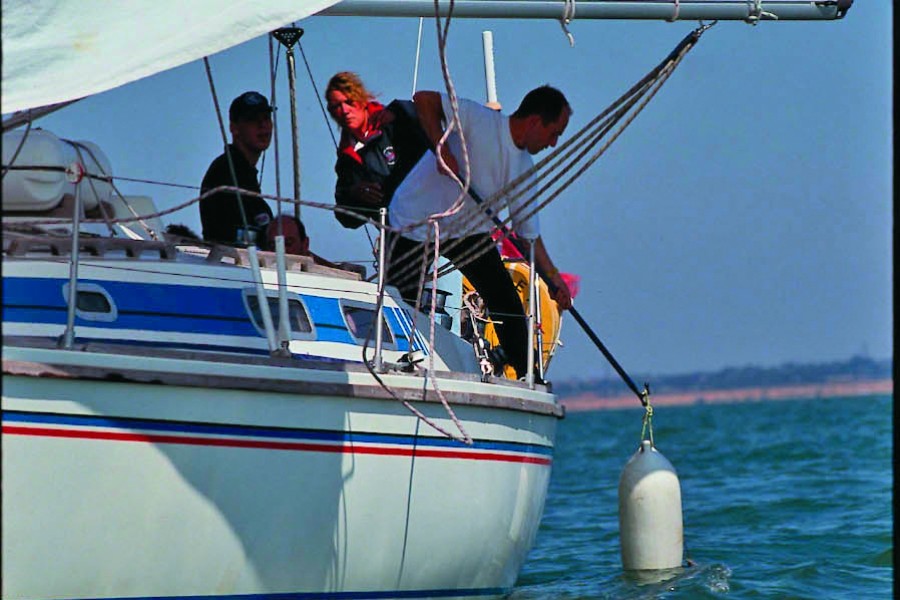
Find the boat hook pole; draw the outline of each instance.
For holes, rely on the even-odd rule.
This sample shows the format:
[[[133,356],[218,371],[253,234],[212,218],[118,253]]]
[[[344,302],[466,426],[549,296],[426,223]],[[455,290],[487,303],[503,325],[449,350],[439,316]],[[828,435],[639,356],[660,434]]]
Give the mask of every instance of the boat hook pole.
[[[287,69],[289,81],[293,160],[294,199],[300,201],[300,173],[299,150],[299,137],[296,112],[295,73],[295,61],[293,46],[297,43],[304,32],[303,28],[291,27],[285,27],[273,31],[271,35],[286,48]],[[300,220],[300,204],[294,203],[294,215],[296,219]]]
[[[650,390],[648,384],[644,383],[644,389],[640,390],[632,379],[607,348],[573,305],[569,311],[587,335],[625,383],[638,398],[644,407],[648,407]],[[484,207],[484,212],[491,218],[495,225],[523,256],[528,256],[529,249],[518,239],[513,237],[508,227],[488,208]],[[536,265],[538,273],[550,289],[551,293],[556,291],[557,287],[540,267]],[[480,206],[484,206],[484,199],[470,187],[468,191],[469,196]]]

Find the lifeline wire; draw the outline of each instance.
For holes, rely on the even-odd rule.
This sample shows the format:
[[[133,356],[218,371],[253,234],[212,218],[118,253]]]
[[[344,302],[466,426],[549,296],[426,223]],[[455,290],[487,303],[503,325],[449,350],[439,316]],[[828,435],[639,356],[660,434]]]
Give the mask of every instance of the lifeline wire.
[[[204,63],[212,97],[221,135],[230,172],[232,179],[237,187],[237,177],[226,135],[220,107],[215,89],[211,68],[208,57],[204,57]],[[244,232],[246,237],[248,228],[247,220],[242,200],[241,201],[240,191],[236,191],[236,199],[240,214]]]

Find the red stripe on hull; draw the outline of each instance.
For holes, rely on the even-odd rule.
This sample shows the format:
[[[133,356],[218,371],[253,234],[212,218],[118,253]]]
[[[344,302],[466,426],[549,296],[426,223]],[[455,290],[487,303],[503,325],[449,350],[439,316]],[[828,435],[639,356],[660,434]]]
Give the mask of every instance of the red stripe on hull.
[[[113,441],[175,444],[296,451],[421,457],[436,458],[452,458],[468,460],[485,460],[545,465],[551,465],[551,459],[543,457],[533,456],[509,455],[493,452],[461,451],[449,451],[417,448],[413,449],[347,445],[333,445],[299,442],[286,442],[213,438],[99,431],[72,430],[6,425],[2,427],[3,434],[64,438],[106,440]]]

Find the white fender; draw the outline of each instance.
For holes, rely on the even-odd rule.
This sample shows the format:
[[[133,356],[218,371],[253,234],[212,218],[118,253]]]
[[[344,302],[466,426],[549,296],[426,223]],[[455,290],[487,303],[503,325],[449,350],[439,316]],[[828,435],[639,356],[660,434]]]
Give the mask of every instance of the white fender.
[[[647,440],[643,440],[639,448],[625,465],[619,481],[619,516],[622,563],[625,570],[654,570],[681,567],[683,558],[683,528],[680,484],[674,466]]]

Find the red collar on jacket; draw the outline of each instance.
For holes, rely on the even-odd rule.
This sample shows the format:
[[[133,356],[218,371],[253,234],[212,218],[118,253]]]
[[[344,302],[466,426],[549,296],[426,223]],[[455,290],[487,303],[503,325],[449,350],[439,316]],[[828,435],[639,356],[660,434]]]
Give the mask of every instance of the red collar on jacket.
[[[365,108],[368,113],[368,129],[365,134],[364,142],[381,133],[382,119],[384,106],[378,102],[374,101],[370,101]],[[356,151],[355,147],[358,140],[346,129],[342,129],[340,142],[338,148],[338,153],[346,154],[358,163],[362,164],[363,161]]]

